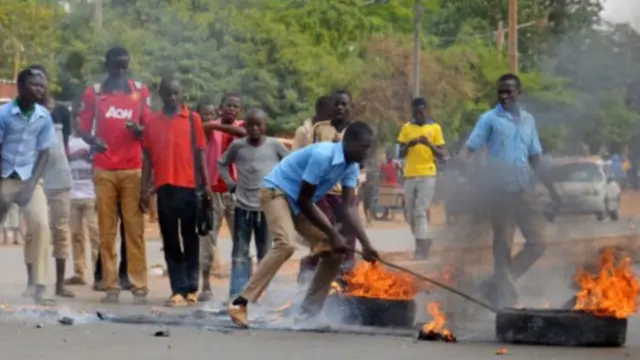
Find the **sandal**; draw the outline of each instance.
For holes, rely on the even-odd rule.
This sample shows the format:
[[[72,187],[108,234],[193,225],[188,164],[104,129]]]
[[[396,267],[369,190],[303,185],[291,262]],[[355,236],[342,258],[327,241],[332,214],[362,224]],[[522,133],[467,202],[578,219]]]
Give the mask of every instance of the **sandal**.
[[[75,298],[75,294],[71,291],[68,289],[64,287],[57,289],[56,290],[55,295],[59,297],[68,298]]]
[[[179,294],[176,294],[172,296],[165,302],[165,307],[182,307],[187,305],[187,302],[183,296]]]
[[[186,298],[186,302],[188,303],[188,305],[194,306],[192,305],[197,305],[198,301],[198,296],[196,292],[191,292],[190,294],[189,292]]]
[[[87,283],[82,277],[76,276],[74,276],[69,278],[64,281],[64,285],[71,286],[82,286],[87,285]]]

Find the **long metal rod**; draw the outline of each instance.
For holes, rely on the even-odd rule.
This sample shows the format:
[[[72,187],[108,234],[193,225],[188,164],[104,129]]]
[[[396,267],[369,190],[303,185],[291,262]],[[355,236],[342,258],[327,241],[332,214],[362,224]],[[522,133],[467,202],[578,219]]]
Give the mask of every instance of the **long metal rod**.
[[[406,273],[426,282],[428,282],[439,287],[457,295],[486,309],[493,312],[493,313],[497,313],[497,311],[494,307],[463,292],[426,276],[417,273],[411,270],[401,266],[382,259],[377,260],[386,266]],[[354,250],[357,254],[362,255],[362,252],[358,250]]]

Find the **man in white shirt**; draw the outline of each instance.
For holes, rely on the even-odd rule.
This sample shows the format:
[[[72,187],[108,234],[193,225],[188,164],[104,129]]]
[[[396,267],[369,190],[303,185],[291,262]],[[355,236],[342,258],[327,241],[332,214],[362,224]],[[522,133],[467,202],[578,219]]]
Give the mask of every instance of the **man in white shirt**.
[[[69,137],[68,149],[70,165],[72,175],[70,227],[72,235],[72,253],[74,265],[74,275],[65,282],[69,285],[86,285],[86,254],[85,250],[86,240],[85,224],[88,232],[91,248],[91,257],[94,268],[97,260],[99,245],[99,237],[94,188],[90,146],[80,137],[75,134]]]

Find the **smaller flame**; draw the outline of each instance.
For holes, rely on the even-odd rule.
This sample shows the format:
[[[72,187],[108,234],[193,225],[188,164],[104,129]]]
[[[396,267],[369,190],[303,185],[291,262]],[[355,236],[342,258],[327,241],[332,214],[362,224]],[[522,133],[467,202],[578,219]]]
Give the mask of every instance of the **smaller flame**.
[[[420,337],[426,340],[435,340],[440,339],[446,342],[456,342],[457,340],[451,331],[445,327],[448,319],[441,309],[441,303],[437,301],[432,301],[427,306],[427,311],[432,316],[433,320],[423,326]]]
[[[506,355],[508,352],[507,348],[503,347],[495,351],[495,354],[498,355]]]

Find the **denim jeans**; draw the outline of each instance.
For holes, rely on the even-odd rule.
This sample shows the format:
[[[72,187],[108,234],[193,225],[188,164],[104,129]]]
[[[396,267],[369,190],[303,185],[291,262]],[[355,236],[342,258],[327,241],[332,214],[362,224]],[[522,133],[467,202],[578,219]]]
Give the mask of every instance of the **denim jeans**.
[[[249,278],[251,270],[250,246],[253,233],[255,240],[256,253],[259,263],[271,247],[271,239],[264,213],[257,211],[252,211],[246,210],[236,207],[234,224],[235,234],[233,238],[232,257],[232,265],[230,281],[230,299],[241,293]]]
[[[120,224],[119,228],[121,245],[120,246],[120,259],[118,272],[121,286],[126,286],[129,282],[127,268],[126,246],[125,237],[124,223],[122,221],[122,214],[120,206],[118,206],[118,216],[120,220]],[[100,253],[98,253],[94,269],[94,282],[99,284],[102,280],[102,269]]]
[[[195,220],[196,216],[196,197],[194,189],[167,185],[159,187],[157,194],[158,220],[164,248],[164,253],[172,294],[180,294],[185,296],[189,293],[194,293],[198,291],[199,273],[199,238],[196,232]]]

